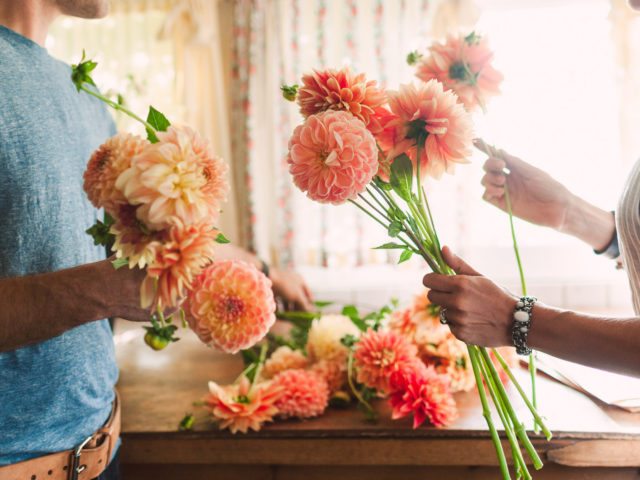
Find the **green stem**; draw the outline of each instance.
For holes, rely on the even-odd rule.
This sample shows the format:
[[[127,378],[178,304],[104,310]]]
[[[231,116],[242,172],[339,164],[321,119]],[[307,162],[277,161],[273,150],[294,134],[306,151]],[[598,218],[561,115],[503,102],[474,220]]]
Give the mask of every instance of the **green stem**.
[[[505,183],[504,187],[505,195],[505,202],[509,218],[513,247],[519,272],[522,295],[527,297],[527,286],[521,259],[516,235],[508,185]],[[537,400],[536,377],[537,372],[535,358],[535,353],[532,352],[529,356],[529,371],[531,380],[532,398],[533,407],[537,409]],[[537,434],[539,431],[539,425],[534,422],[534,430]]]
[[[467,345],[469,355],[479,394],[482,406],[483,415],[487,423],[500,465],[500,469],[502,473],[503,479],[511,479],[511,477],[504,452],[499,436],[493,422],[486,395],[479,366],[480,361],[475,346]]]
[[[498,381],[496,386],[508,414],[512,421],[517,436],[525,448],[529,456],[532,459],[535,470],[542,468],[543,464],[540,458],[527,435],[524,424],[520,422],[512,406],[502,382]],[[488,353],[485,348],[477,348],[483,358],[493,377],[499,379],[498,373]]]
[[[490,394],[502,423],[511,447],[512,455],[516,469],[518,478],[523,477],[527,480],[531,480],[531,476],[529,472],[516,437],[511,420],[506,413],[506,409],[500,396],[497,392],[496,382],[501,381],[492,376],[489,369],[484,361],[480,361],[480,366],[486,382]]]
[[[506,374],[507,374],[509,378],[518,391],[523,400],[533,416],[536,422],[540,427],[547,440],[551,440],[552,434],[547,427],[544,421],[530,401],[508,365],[500,353],[495,348],[492,351],[498,360]]]
[[[89,88],[88,89],[83,83],[79,88],[88,94],[97,98],[111,107],[116,110],[122,112],[137,121],[144,125],[146,129],[153,132],[158,131],[152,125],[125,107],[118,103]]]
[[[355,386],[353,379],[353,351],[354,350],[350,349],[348,357],[347,373],[349,386],[353,394],[361,405],[365,408],[369,415],[374,419],[376,415],[375,411],[369,402],[366,401]]]
[[[261,349],[259,358],[258,362],[252,383],[250,388],[248,394],[250,394],[257,382],[266,359],[266,355],[268,350],[268,343],[266,342],[261,345]]]

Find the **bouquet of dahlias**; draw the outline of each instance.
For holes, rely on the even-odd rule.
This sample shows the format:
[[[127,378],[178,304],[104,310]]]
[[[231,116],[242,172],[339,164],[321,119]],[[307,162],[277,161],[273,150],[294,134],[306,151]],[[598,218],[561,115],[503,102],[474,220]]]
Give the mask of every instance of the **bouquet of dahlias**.
[[[211,382],[204,404],[221,429],[227,428],[233,433],[260,429],[264,423],[277,418],[294,418],[305,419],[319,416],[330,406],[343,407],[354,397],[369,419],[376,419],[376,413],[370,402],[376,398],[386,398],[392,409],[392,418],[397,419],[412,415],[414,428],[418,428],[426,421],[435,426],[445,426],[457,416],[456,406],[449,387],[451,381],[448,375],[437,372],[435,368],[424,363],[418,355],[418,349],[404,336],[383,326],[392,308],[387,306],[362,318],[355,307],[347,305],[340,314],[287,312],[280,317],[295,324],[287,337],[270,335],[263,346],[242,351],[247,367],[234,384],[223,386]]]
[[[420,255],[435,272],[450,275],[455,274],[442,258],[440,242],[423,184],[427,175],[437,178],[445,172],[452,173],[456,164],[465,163],[472,150],[473,133],[471,117],[455,94],[435,78],[418,85],[402,85],[398,91],[383,91],[372,81],[367,81],[364,75],[354,75],[348,69],[336,70],[329,69],[304,75],[301,86],[282,87],[285,98],[296,98],[305,121],[295,129],[289,143],[288,165],[295,185],[314,201],[336,204],[350,202],[383,227],[394,240],[376,248],[401,250],[400,261],[406,261],[413,255]],[[513,408],[489,353],[485,348],[467,345],[467,351],[485,416],[498,457],[504,478],[510,478],[507,462],[489,407],[485,386],[489,391],[510,443],[518,476],[530,478],[518,441],[524,445],[536,468],[541,468],[542,464]],[[507,364],[498,352],[494,352],[501,366],[515,385],[547,437],[551,435],[540,416],[514,378]]]
[[[174,334],[178,327],[172,322],[177,311],[185,324],[186,316],[182,304],[189,297],[189,323],[205,342],[230,352],[251,346],[263,337],[275,320],[275,306],[270,281],[255,268],[242,262],[213,263],[217,243],[228,242],[215,226],[229,189],[226,178],[227,166],[223,160],[215,156],[209,143],[191,128],[172,126],[164,115],[151,106],[146,121],[119,103],[110,100],[97,91],[91,75],[97,64],[83,57],[81,62],[72,68],[72,79],[78,90],[93,96],[142,123],[148,133],[146,138],[121,132],[109,139],[94,152],[89,161],[84,176],[84,188],[92,205],[104,209],[105,221],[97,223],[88,230],[97,245],[104,245],[116,254],[113,266],[146,269],[146,275],[141,286],[141,306],[150,310],[151,326],[146,327],[145,343],[158,351],[177,339]]]

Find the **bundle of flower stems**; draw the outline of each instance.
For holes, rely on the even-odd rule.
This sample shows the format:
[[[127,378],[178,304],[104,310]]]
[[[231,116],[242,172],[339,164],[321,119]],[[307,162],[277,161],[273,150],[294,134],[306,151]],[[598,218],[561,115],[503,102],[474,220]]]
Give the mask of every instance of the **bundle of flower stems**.
[[[434,272],[446,275],[456,274],[443,260],[440,243],[425,191],[421,183],[420,162],[417,162],[417,170],[414,182],[413,165],[408,157],[402,156],[397,158],[391,166],[390,180],[387,184],[378,178],[352,203],[390,232],[402,245],[407,255],[418,254],[423,258]],[[516,477],[526,479],[532,478],[522,451],[523,446],[536,470],[542,468],[543,464],[528,436],[523,422],[519,419],[487,349],[483,347],[467,345],[484,415],[497,455],[503,479],[512,478],[498,431],[490,407],[492,401],[510,446]],[[533,416],[535,424],[549,441],[552,436],[544,421],[500,353],[494,348],[492,352]],[[385,244],[386,248],[400,248],[398,244]],[[416,157],[421,158],[418,150]]]

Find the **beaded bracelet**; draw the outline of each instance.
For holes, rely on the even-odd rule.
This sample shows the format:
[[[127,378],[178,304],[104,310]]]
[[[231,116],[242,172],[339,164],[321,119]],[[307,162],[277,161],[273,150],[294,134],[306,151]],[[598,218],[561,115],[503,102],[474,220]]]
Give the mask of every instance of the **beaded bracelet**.
[[[520,355],[529,355],[532,351],[527,345],[528,334],[531,327],[531,314],[537,298],[529,296],[524,296],[517,302],[513,316],[514,320],[512,330],[512,337],[516,352]]]

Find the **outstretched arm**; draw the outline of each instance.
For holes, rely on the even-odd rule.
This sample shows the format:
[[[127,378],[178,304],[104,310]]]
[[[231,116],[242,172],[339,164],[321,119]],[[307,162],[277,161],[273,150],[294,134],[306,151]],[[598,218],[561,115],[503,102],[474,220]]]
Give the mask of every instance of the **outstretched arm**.
[[[538,302],[534,306],[528,341],[530,347],[564,359],[590,366],[640,377],[640,318],[612,319],[593,316],[553,308]],[[455,336],[466,343],[489,347],[512,346],[511,331],[515,306],[518,298],[479,273],[445,247],[442,254],[445,260],[458,275],[448,276],[431,273],[424,277],[424,285],[430,289],[429,298],[433,303],[446,309],[446,317]]]
[[[486,201],[506,212],[505,185],[508,185],[512,209],[515,216],[535,224],[552,228],[580,239],[596,250],[602,250],[610,243],[615,231],[615,223],[612,213],[595,206],[574,194],[545,172],[502,150],[495,150],[488,147],[482,140],[478,140],[475,145],[489,156],[484,165],[485,174],[482,180],[485,191],[483,197]]]
[[[140,308],[140,287],[144,274],[142,270],[123,268],[115,271],[110,261],[107,260],[60,271],[29,276],[0,279],[0,297],[2,305],[0,309],[0,351],[8,351],[52,338],[70,329],[89,322],[109,317],[120,317],[131,320],[144,321],[149,320],[149,311]]]

